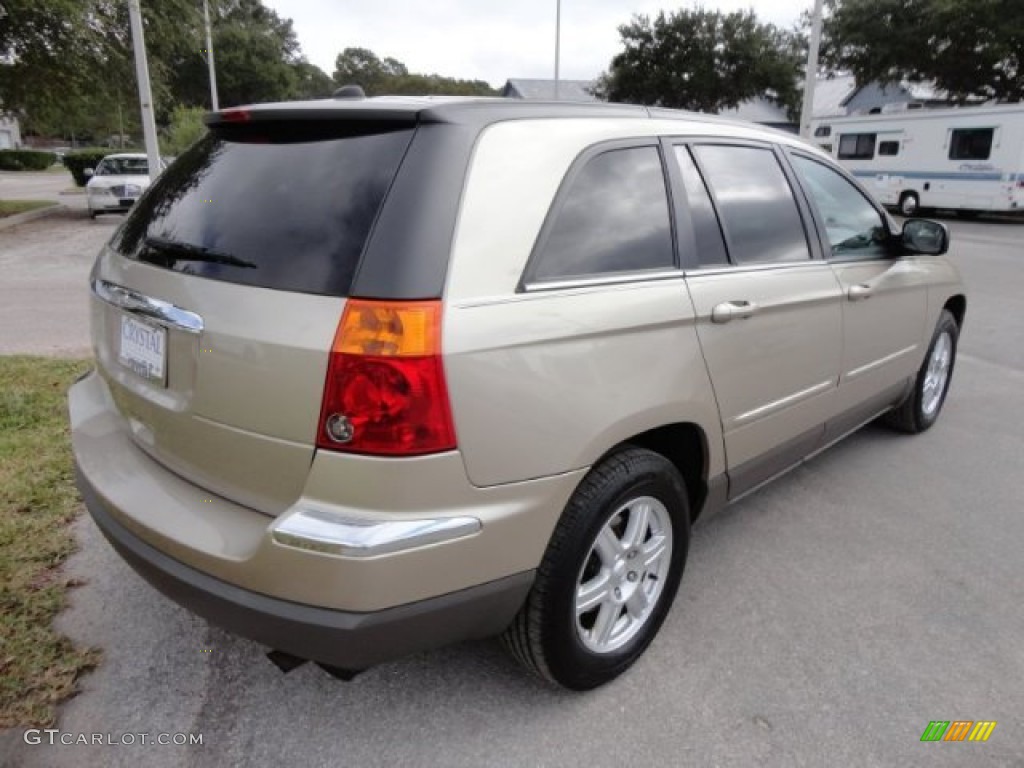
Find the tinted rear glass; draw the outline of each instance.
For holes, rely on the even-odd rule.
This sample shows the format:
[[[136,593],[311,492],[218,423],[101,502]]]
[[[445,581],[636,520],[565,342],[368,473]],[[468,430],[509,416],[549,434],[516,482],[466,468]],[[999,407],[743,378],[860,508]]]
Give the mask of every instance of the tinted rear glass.
[[[796,261],[811,258],[801,217],[789,183],[773,152],[767,149],[744,146],[704,145],[695,148],[698,159],[702,164],[708,184],[714,194],[732,260],[735,264]]]
[[[341,296],[347,295],[358,263],[379,209],[413,134],[412,128],[354,136],[344,128],[321,124],[309,127],[256,124],[222,127],[201,140],[168,168],[135,207],[112,243],[122,255],[159,266],[206,278],[282,290]]]
[[[660,155],[655,146],[641,146],[607,151],[592,158],[572,180],[540,252],[531,279],[539,281],[585,277],[618,272],[629,272],[672,268],[674,260],[667,194]]]

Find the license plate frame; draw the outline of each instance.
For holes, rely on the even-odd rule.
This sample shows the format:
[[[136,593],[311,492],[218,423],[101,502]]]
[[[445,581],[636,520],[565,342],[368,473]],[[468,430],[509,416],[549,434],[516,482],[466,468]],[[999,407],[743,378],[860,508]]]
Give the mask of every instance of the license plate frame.
[[[167,329],[159,325],[122,313],[120,317],[117,352],[118,363],[139,377],[162,387],[166,387],[167,375]]]

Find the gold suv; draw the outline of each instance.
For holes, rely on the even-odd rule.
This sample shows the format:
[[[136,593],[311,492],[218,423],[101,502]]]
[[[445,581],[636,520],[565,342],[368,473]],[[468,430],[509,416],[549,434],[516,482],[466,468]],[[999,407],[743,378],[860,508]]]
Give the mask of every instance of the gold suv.
[[[941,224],[913,218],[899,227],[844,170],[796,137],[701,115],[640,107],[404,98],[349,98],[224,110],[208,117],[209,134],[160,175],[99,255],[90,278],[94,371],[70,389],[70,412],[79,485],[93,518],[122,556],[159,590],[211,621],[269,646],[282,666],[310,658],[341,677],[408,653],[468,638],[499,635],[529,669],[570,689],[597,687],[629,668],[658,633],[683,574],[692,524],[879,416],[906,433],[927,430],[939,415],[950,381],[966,304],[961,278],[944,257],[949,235]]]

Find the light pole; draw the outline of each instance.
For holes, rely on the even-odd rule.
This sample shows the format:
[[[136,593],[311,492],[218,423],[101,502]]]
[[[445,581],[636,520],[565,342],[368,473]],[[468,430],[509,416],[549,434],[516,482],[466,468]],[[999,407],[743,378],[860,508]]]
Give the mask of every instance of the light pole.
[[[209,73],[212,111],[218,111],[219,109],[214,58],[212,42],[212,36],[208,4],[208,0],[203,0],[203,7],[205,23],[206,45],[206,49]]]
[[[150,178],[154,180],[160,171],[160,158],[145,47],[143,26],[139,0],[128,0],[129,13],[140,102],[141,114]]]
[[[559,100],[560,62],[560,21],[561,15],[560,11],[561,5],[561,0],[556,0],[556,29],[555,52],[554,79],[554,99]]]
[[[809,138],[811,121],[813,116],[813,104],[817,75],[820,41],[822,26],[822,10],[823,0],[815,0],[812,18],[812,29],[810,41],[804,89],[800,123],[800,135],[804,138]]]

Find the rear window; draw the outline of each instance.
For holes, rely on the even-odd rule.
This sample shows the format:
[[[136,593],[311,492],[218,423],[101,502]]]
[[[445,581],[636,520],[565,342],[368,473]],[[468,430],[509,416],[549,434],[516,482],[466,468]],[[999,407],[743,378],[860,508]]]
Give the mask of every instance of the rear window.
[[[136,205],[112,244],[124,256],[172,270],[216,280],[282,290],[340,296],[348,295],[354,274],[378,212],[413,134],[412,128],[351,136],[352,127],[320,123],[304,126],[256,123],[218,127],[171,165]]]

